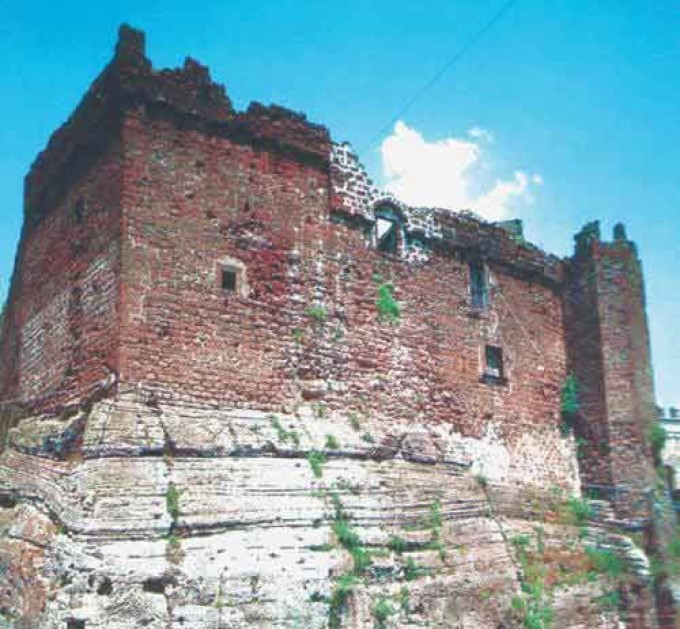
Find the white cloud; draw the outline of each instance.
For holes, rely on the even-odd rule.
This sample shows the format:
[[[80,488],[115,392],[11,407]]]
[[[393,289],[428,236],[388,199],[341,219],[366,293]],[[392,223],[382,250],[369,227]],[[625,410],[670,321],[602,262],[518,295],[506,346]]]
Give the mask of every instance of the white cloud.
[[[494,142],[494,137],[492,133],[487,130],[477,126],[475,126],[468,131],[468,134],[472,137],[476,139],[480,139],[490,143]]]
[[[453,137],[431,142],[426,141],[418,131],[399,121],[395,126],[393,133],[384,140],[381,147],[383,171],[386,181],[385,188],[409,205],[441,207],[457,210],[470,209],[488,220],[501,220],[511,215],[518,205],[533,203],[532,190],[543,182],[540,175],[516,170],[510,178],[501,179],[481,190],[477,172],[484,163],[484,149],[481,143],[490,143],[494,140],[491,133],[478,127],[471,128],[468,133],[472,140]]]

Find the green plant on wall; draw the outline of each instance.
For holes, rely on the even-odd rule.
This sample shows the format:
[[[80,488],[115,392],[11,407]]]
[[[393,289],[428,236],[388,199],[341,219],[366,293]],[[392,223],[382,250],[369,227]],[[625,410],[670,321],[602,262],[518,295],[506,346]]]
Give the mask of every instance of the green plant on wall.
[[[310,451],[307,456],[308,462],[313,473],[316,478],[321,478],[323,475],[323,466],[326,462],[326,457],[323,452],[315,451]]]
[[[577,379],[571,372],[566,378],[561,391],[561,401],[560,408],[562,421],[561,424],[561,431],[566,436],[573,430],[575,419],[580,407],[578,397],[579,389]]]
[[[545,583],[547,570],[544,564],[543,557],[530,551],[531,539],[528,535],[517,535],[510,540],[514,547],[516,556],[521,567],[521,593],[513,597],[511,601],[511,607],[525,629],[551,629],[553,625],[552,591]]]
[[[670,540],[666,546],[666,553],[667,558],[666,563],[666,572],[672,577],[677,580],[680,576],[680,531],[677,526]]]
[[[680,527],[676,526],[674,533],[657,556],[651,558],[651,573],[658,579],[662,579],[670,577],[674,580],[680,579]]]
[[[376,620],[376,627],[383,628],[389,618],[397,613],[397,611],[389,600],[383,596],[379,598],[373,609],[373,614]]]
[[[655,419],[649,426],[647,433],[647,439],[651,448],[655,464],[658,466],[662,463],[662,454],[667,438],[667,434],[664,428]]]
[[[166,510],[172,519],[173,525],[176,524],[179,518],[179,501],[181,493],[173,482],[169,482],[166,492]]]
[[[578,392],[578,383],[574,374],[570,373],[565,380],[561,393],[561,409],[562,413],[573,414],[577,413],[579,409]]]
[[[288,430],[283,427],[276,415],[269,415],[270,421],[273,428],[276,431],[278,439],[283,443],[287,443],[290,439],[295,447],[299,447],[300,439],[299,434],[294,430]]]
[[[331,434],[326,436],[325,448],[331,450],[336,450],[340,448],[339,442],[335,436]]]
[[[342,614],[347,605],[348,600],[354,588],[362,582],[358,577],[350,574],[340,576],[337,582],[330,598],[328,623],[329,629],[340,629],[342,622]]]
[[[306,313],[309,317],[313,319],[317,323],[322,323],[326,321],[328,314],[326,308],[322,305],[314,305],[307,308]]]
[[[294,328],[291,334],[294,341],[297,345],[301,345],[304,339],[304,333],[301,329],[297,328]]]
[[[394,299],[394,285],[388,282],[379,285],[377,289],[378,295],[376,302],[376,307],[378,311],[378,319],[394,324],[398,322],[401,316],[401,305]]]
[[[339,545],[347,551],[352,559],[352,569],[350,573],[345,573],[338,578],[330,599],[328,625],[329,629],[339,629],[342,624],[341,620],[349,598],[354,588],[363,582],[362,577],[372,563],[371,552],[363,547],[360,536],[351,525],[340,498],[336,491],[331,491],[329,496],[333,505],[334,514],[333,518],[332,529]]]

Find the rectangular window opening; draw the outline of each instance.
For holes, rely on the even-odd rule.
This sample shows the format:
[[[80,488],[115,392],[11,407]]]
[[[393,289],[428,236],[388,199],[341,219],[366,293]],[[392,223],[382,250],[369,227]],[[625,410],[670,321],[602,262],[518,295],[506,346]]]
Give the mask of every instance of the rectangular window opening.
[[[236,270],[229,268],[222,268],[221,286],[224,291],[231,292],[237,292],[237,283],[238,279]]]
[[[485,362],[484,377],[499,381],[504,380],[505,378],[503,362],[503,353],[501,348],[496,346],[487,345],[485,348]]]
[[[478,259],[469,263],[471,301],[472,307],[479,310],[483,310],[487,308],[489,303],[488,294],[488,287],[487,274],[483,262]]]

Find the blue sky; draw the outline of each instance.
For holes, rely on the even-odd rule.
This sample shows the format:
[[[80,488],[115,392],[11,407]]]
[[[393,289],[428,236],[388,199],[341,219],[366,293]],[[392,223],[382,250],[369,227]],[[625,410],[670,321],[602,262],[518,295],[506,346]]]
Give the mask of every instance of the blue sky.
[[[6,292],[21,221],[23,176],[52,131],[63,122],[112,53],[117,26],[124,21],[146,30],[148,54],[157,67],[180,65],[187,54],[209,65],[216,80],[225,84],[237,107],[246,107],[249,101],[275,102],[307,113],[312,120],[328,125],[335,140],[349,140],[377,181],[416,200],[423,194],[466,204],[490,215],[523,217],[528,238],[561,256],[570,252],[573,234],[584,222],[600,218],[607,238],[615,222],[624,221],[630,238],[637,242],[645,268],[658,402],[680,405],[680,279],[680,187],[677,180],[680,157],[680,3],[661,0],[540,1],[517,0],[494,27],[423,94],[419,90],[504,4],[498,0],[438,0],[424,3],[307,1],[151,2],[0,2],[0,57],[4,66],[0,103],[0,197],[4,208],[0,232],[0,292]],[[418,102],[397,121],[394,116],[417,93]],[[459,188],[453,194],[438,173],[446,173]]]

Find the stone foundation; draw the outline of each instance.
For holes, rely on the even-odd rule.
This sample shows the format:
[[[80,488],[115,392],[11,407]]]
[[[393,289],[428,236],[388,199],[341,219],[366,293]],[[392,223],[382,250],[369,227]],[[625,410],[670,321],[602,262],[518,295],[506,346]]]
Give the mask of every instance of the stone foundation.
[[[578,490],[572,443],[558,435],[529,433],[511,449],[489,432],[483,439],[468,439],[439,425],[385,424],[378,419],[330,413],[305,403],[286,416],[253,410],[226,411],[161,404],[135,393],[101,401],[65,419],[27,418],[12,429],[0,462],[1,520],[4,534],[0,549],[1,572],[0,609],[20,627],[154,628],[309,627],[363,627],[385,626],[474,627],[522,627],[520,603],[530,575],[520,553],[541,552],[548,606],[558,627],[653,627],[651,593],[645,555],[605,523],[606,508],[584,535],[564,501]],[[617,550],[627,568],[626,579],[614,580],[594,570],[583,550],[599,542]],[[559,482],[539,484],[539,471],[550,468]],[[337,606],[338,584],[350,583],[346,602]],[[79,449],[57,448],[75,434]],[[535,473],[523,461],[532,455]],[[638,610],[640,600],[650,603],[645,612]],[[175,512],[168,495],[176,491]],[[554,464],[560,454],[563,468]]]

